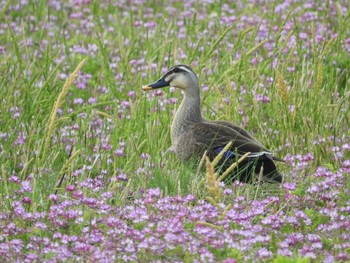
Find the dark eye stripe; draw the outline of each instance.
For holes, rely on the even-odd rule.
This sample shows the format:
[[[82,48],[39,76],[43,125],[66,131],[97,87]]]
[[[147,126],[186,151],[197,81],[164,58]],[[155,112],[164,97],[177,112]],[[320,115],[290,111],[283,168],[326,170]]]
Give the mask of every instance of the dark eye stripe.
[[[181,73],[186,74],[190,74],[190,72],[193,72],[188,66],[184,65],[179,65],[175,66],[168,71],[164,76],[165,77],[169,76],[170,75],[176,73],[174,74]],[[185,70],[188,69],[189,71]],[[181,68],[182,67],[184,68]]]
[[[183,73],[188,74],[188,71],[185,70],[178,67],[176,67],[172,69],[168,72],[169,74],[176,73]]]
[[[165,76],[168,76],[175,73],[180,73],[181,72],[185,73],[186,72],[178,68],[175,68],[171,70],[166,73]]]

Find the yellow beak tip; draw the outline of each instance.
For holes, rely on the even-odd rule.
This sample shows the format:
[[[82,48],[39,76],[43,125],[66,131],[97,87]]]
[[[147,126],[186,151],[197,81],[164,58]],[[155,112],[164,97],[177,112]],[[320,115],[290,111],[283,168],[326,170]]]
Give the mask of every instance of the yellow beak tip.
[[[150,87],[146,85],[147,86],[142,86],[142,90],[150,90],[153,88],[151,87]]]

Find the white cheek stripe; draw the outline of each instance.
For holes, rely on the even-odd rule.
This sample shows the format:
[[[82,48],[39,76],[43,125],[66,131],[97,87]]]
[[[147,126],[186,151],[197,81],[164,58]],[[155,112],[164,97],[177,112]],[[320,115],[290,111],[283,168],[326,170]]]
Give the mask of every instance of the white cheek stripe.
[[[173,77],[175,75],[173,74],[169,75],[165,78],[165,81],[169,82]]]

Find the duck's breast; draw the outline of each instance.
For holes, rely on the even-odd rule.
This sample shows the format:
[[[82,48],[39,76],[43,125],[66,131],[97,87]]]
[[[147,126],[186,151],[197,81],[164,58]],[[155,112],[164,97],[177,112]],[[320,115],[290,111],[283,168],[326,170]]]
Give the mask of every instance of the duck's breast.
[[[188,131],[175,138],[172,139],[172,144],[175,152],[179,160],[186,162],[194,158],[199,158],[203,155],[204,151],[198,144],[196,139],[190,131]]]

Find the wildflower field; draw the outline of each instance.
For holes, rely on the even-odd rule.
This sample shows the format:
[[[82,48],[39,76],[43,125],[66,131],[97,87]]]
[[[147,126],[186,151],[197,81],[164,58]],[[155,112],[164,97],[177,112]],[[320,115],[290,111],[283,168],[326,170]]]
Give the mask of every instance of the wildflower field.
[[[17,1],[5,0],[0,2],[0,174],[0,262],[168,262],[350,262],[350,13],[348,0],[249,1],[159,1],[134,0],[107,1],[79,0]],[[235,182],[230,186],[219,183],[210,162],[183,164],[178,161],[171,147],[169,130],[172,117],[181,100],[181,94],[172,87],[145,93],[141,89],[142,85],[155,81],[174,64],[188,64],[199,75],[203,115],[210,120],[229,120],[243,127],[286,162],[276,164],[284,177],[283,184],[246,184]]]

